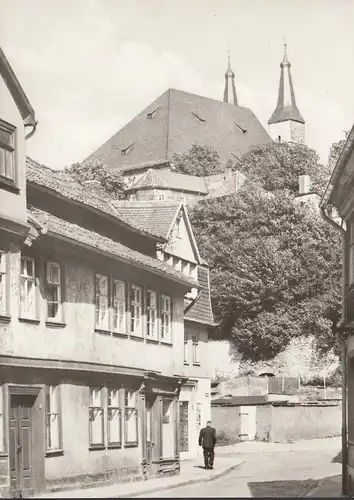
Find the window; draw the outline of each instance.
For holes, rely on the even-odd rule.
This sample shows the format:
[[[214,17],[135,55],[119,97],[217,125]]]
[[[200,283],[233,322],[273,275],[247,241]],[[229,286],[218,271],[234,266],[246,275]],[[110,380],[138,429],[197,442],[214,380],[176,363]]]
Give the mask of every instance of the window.
[[[125,445],[132,446],[138,445],[138,417],[136,399],[136,391],[126,390],[125,393]]]
[[[350,285],[354,283],[354,222],[350,222],[349,227],[349,254],[348,259],[349,257],[349,263],[348,270],[349,268],[348,284]]]
[[[16,128],[9,124],[1,120],[0,121],[0,176],[4,177],[13,181],[15,181],[15,161],[14,156],[15,132]]]
[[[6,256],[5,252],[1,251],[0,252],[0,314],[6,314],[7,312],[7,289],[6,260]]]
[[[45,401],[46,413],[46,448],[48,451],[53,450],[58,450],[62,448],[61,440],[60,401],[60,386],[46,386],[46,397]]]
[[[108,277],[102,275],[96,274],[96,281],[95,285],[96,287],[95,291],[96,295],[96,328],[106,330],[108,330],[109,326],[109,320],[108,297]]]
[[[115,389],[108,389],[108,446],[121,446],[122,436],[122,416],[120,407],[119,402],[119,390]]]
[[[189,364],[188,358],[189,360],[188,353],[188,335],[185,331],[184,336],[184,362],[185,364]]]
[[[156,293],[152,291],[148,290],[147,293],[147,336],[151,338],[152,337],[156,337],[157,331],[157,306]]]
[[[20,311],[21,317],[28,318],[34,318],[36,311],[35,295],[36,291],[35,266],[35,262],[33,258],[21,257],[21,284]]]
[[[61,321],[61,309],[62,311],[61,302],[61,269],[59,263],[49,262],[47,264],[47,316],[48,320]]]
[[[4,411],[4,396],[3,387],[5,386],[0,386],[0,452],[5,452],[6,445],[5,442],[5,430]]]
[[[162,458],[170,458],[174,456],[175,440],[174,432],[173,411],[173,400],[165,398],[163,398],[163,413],[162,436]]]
[[[158,200],[162,201],[165,200],[165,195],[161,193],[159,193],[158,196]]]
[[[102,388],[90,388],[89,420],[89,435],[90,447],[100,447],[104,446],[104,417],[103,396],[103,392]]]
[[[171,297],[163,295],[161,297],[161,340],[167,342],[171,342]]]
[[[122,333],[126,332],[126,314],[125,283],[120,281],[114,280],[113,283],[113,327],[114,331]]]
[[[131,285],[131,333],[137,335],[141,335],[142,331],[141,317],[142,307],[142,290],[139,286]]]
[[[199,339],[198,335],[194,335],[192,336],[193,356],[193,364],[199,364]]]

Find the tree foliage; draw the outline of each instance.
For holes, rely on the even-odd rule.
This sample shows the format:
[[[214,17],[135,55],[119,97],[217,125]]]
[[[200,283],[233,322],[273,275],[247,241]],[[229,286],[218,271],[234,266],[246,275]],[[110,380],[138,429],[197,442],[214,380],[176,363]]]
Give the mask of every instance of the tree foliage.
[[[117,169],[111,170],[102,162],[98,160],[92,160],[82,163],[74,163],[69,167],[65,167],[65,173],[71,176],[79,183],[83,185],[87,181],[98,181],[105,192],[110,196],[120,199],[124,197],[124,180],[121,172]]]
[[[266,143],[252,148],[241,158],[241,162],[238,168],[242,172],[250,179],[259,182],[264,189],[271,192],[276,190],[287,189],[294,193],[298,193],[299,187],[299,176],[307,174],[311,177],[312,190],[322,195],[327,184],[331,171],[331,166],[320,164],[318,156],[316,152],[305,145],[301,145],[293,143],[277,142]]]
[[[221,165],[219,153],[215,150],[207,146],[197,145],[193,145],[187,152],[181,155],[174,155],[173,162],[176,171],[183,174],[194,175],[199,177],[217,174],[224,172],[225,168]]]
[[[271,359],[286,348],[293,337],[315,335],[319,351],[327,352],[336,346],[334,332],[340,313],[341,248],[339,234],[309,205],[302,206],[294,201],[299,189],[299,175],[310,174],[313,191],[322,194],[328,182],[332,165],[322,166],[314,150],[302,145],[273,142],[269,144],[254,147],[242,157],[237,167],[247,178],[242,190],[228,197],[204,200],[189,210],[201,254],[210,263],[211,290],[214,313],[219,325],[216,333],[218,337],[230,339],[244,360],[254,361]],[[207,148],[196,146],[178,158],[175,163],[183,173],[198,175],[216,173],[221,169],[218,155]],[[198,156],[205,160],[202,166],[195,166]]]

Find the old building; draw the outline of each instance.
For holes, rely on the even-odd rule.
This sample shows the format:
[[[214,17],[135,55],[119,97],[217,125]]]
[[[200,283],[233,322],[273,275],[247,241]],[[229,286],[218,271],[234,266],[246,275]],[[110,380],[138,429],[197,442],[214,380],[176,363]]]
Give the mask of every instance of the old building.
[[[348,135],[343,149],[335,166],[325,193],[321,202],[322,213],[326,220],[342,234],[343,247],[342,314],[339,328],[343,349],[343,372],[344,376],[343,397],[342,455],[343,471],[343,494],[353,494],[354,489],[354,365],[354,126]]]
[[[286,45],[284,45],[284,56],[280,65],[281,69],[278,94],[277,105],[268,122],[268,130],[273,140],[296,142],[301,144],[305,144],[305,122],[298,108],[296,103],[294,87],[291,72],[291,64],[288,59]]]
[[[89,156],[87,160],[96,159],[101,160],[111,169],[120,169],[125,177],[138,179],[148,168],[165,169],[170,169],[175,154],[183,154],[194,144],[208,146],[219,152],[221,164],[226,167],[230,159],[233,163],[238,162],[243,154],[247,152],[252,146],[269,142],[271,138],[251,110],[232,103],[220,101],[174,89],[169,89],[159,97],[105,143]]]
[[[159,201],[118,201],[113,204],[128,222],[129,221],[134,225],[139,223],[147,232],[153,230],[167,241],[157,245],[157,257],[162,261],[168,263],[185,275],[194,277],[198,282],[200,289],[194,288],[185,296],[184,331],[184,366],[183,375],[189,379],[181,387],[179,406],[179,432],[181,459],[188,458],[195,455],[198,449],[198,435],[200,429],[210,417],[210,381],[208,335],[214,323],[211,304],[208,266],[200,256],[189,219],[186,207],[183,202]]]
[[[158,170],[150,168],[139,178],[128,185],[125,193],[129,201],[168,200],[183,200],[187,205],[192,205],[203,199],[221,197],[237,192],[243,185],[245,177],[242,173],[228,169],[222,174],[218,174],[202,177],[177,173],[167,169],[162,169]]]

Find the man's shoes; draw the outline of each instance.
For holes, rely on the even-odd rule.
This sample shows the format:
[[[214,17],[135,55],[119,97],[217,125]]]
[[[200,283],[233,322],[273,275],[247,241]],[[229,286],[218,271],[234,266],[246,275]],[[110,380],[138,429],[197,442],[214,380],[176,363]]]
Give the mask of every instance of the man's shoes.
[[[213,469],[213,466],[209,466],[209,469]]]

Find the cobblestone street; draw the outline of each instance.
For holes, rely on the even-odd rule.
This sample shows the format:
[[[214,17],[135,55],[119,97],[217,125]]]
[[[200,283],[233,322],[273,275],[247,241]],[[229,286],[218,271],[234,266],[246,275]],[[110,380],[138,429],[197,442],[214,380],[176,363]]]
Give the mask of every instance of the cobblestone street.
[[[277,451],[258,453],[251,453],[241,456],[246,460],[239,469],[232,472],[215,481],[177,488],[164,492],[159,492],[159,497],[218,497],[222,496],[231,497],[306,497],[316,486],[319,478],[341,474],[341,464],[333,462],[338,452],[332,450],[321,450]],[[157,495],[143,495],[149,498]],[[215,469],[218,463],[216,456]]]

